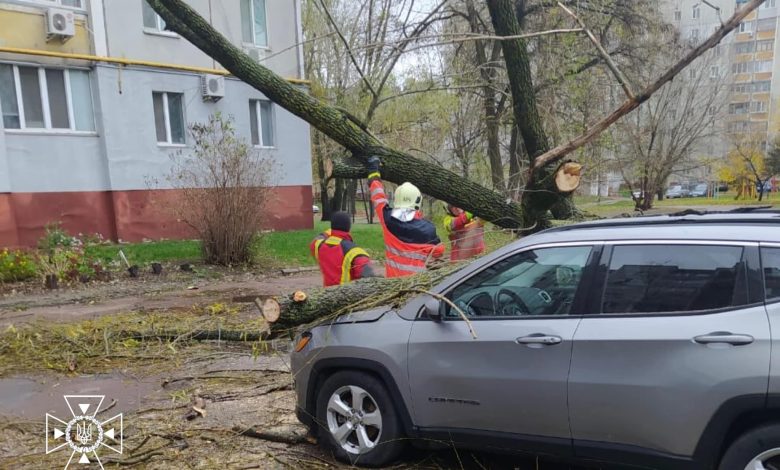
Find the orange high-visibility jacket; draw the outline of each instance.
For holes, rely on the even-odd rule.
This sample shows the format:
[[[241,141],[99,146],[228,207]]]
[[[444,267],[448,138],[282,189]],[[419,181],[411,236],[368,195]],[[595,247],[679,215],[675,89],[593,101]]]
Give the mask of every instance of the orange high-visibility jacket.
[[[378,219],[382,227],[386,253],[386,278],[399,277],[412,275],[426,270],[426,261],[432,257],[440,257],[444,252],[444,244],[426,244],[406,243],[400,240],[388,230],[384,214],[384,209],[388,203],[382,183],[378,178],[370,183],[371,201]]]
[[[451,242],[451,261],[458,261],[467,259],[481,254],[485,250],[483,224],[481,220],[475,219],[469,220],[465,211],[458,216],[447,215],[444,220],[445,227],[449,234],[449,238]]]

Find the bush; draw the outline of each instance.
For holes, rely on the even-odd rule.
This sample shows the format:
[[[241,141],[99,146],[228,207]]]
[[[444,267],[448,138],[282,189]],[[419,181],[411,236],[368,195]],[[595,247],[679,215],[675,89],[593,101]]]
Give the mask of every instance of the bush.
[[[37,260],[38,270],[41,276],[53,275],[63,282],[71,282],[79,280],[85,281],[94,279],[104,271],[101,261],[86,254],[85,249],[85,244],[81,238],[69,235],[59,224],[51,224],[46,226],[46,233],[38,242],[40,253]]]
[[[35,262],[31,256],[23,251],[11,251],[5,247],[0,253],[0,282],[16,282],[26,280],[35,277],[37,272],[37,267]]]
[[[230,265],[252,262],[252,244],[262,228],[274,169],[271,161],[255,152],[244,140],[236,136],[231,119],[223,119],[219,113],[211,116],[208,122],[190,124],[189,130],[195,142],[192,155],[177,154],[173,156],[174,165],[167,181],[181,191],[182,199],[176,208],[177,216],[195,230],[201,240],[204,261],[211,264]]]

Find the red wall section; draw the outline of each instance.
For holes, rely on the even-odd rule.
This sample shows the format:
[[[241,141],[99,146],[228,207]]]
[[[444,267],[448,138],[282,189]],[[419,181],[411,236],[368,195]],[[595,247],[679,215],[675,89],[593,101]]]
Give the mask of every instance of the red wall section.
[[[60,222],[69,233],[100,234],[113,240],[138,241],[145,239],[176,238],[190,238],[194,236],[190,228],[177,220],[171,208],[175,206],[179,192],[175,190],[142,190],[138,191],[33,193],[0,194],[0,246],[35,246],[47,223]],[[310,186],[274,187],[268,207],[268,229],[281,230],[309,229],[313,227],[312,206],[312,192]]]

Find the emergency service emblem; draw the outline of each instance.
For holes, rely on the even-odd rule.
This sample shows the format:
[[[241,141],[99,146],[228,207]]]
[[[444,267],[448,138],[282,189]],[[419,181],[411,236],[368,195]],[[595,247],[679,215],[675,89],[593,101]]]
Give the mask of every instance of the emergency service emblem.
[[[104,395],[65,395],[64,399],[71,413],[72,417],[67,421],[62,420],[48,413],[46,415],[46,455],[64,448],[72,451],[64,467],[66,470],[75,459],[80,464],[95,464],[104,469],[97,452],[103,447],[121,455],[123,451],[123,415],[120,413],[104,421],[100,421],[96,416],[105,397]]]

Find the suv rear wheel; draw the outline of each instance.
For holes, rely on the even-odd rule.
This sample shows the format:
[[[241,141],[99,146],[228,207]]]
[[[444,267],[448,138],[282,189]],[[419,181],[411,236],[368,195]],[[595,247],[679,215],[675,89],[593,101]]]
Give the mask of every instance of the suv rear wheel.
[[[324,381],[318,393],[317,404],[317,420],[321,425],[319,434],[322,442],[332,450],[337,458],[343,461],[364,466],[380,466],[388,464],[397,458],[404,447],[403,435],[397,413],[390,397],[383,383],[371,375],[356,371],[343,371],[334,374]]]
[[[732,443],[729,447],[720,463],[719,470],[780,470],[780,425],[768,425],[757,428],[745,433]]]

